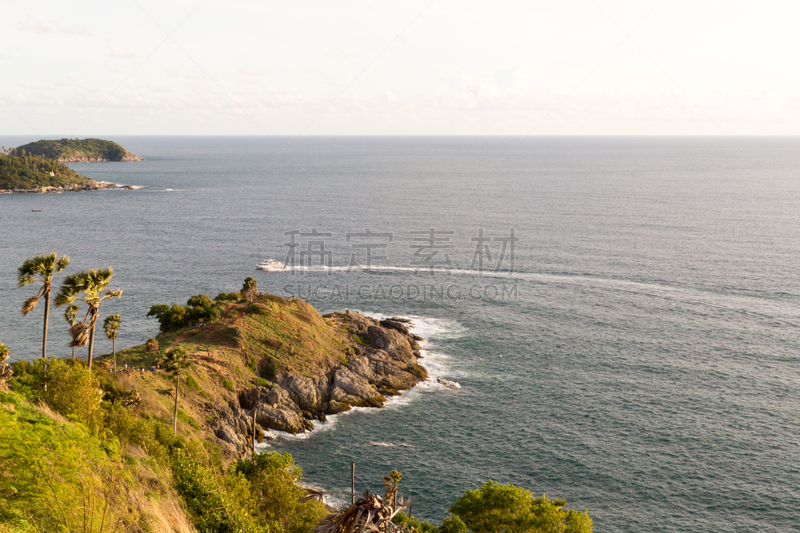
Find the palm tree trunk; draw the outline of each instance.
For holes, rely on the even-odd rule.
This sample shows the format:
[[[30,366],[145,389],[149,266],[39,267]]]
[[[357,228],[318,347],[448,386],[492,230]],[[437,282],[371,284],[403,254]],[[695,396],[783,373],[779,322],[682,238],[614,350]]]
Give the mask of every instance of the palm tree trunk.
[[[92,363],[93,359],[93,350],[95,331],[95,326],[93,323],[89,333],[88,350],[88,368],[91,372]]]
[[[115,338],[113,338],[112,341],[113,358],[114,366],[114,375],[116,381],[117,368],[116,359],[115,341]]]
[[[46,290],[44,294],[45,300],[44,316],[43,337],[42,357],[46,360],[46,354],[47,336],[49,316],[50,298],[50,290]]]
[[[176,390],[175,395],[174,418],[174,434],[177,434],[177,425],[178,405],[179,383],[179,376],[176,376]]]
[[[72,359],[74,362],[75,358],[75,347],[72,347]]]

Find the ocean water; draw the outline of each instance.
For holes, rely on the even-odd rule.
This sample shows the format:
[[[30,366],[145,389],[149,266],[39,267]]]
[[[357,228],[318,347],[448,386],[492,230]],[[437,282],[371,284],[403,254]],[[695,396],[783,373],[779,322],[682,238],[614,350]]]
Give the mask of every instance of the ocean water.
[[[434,374],[459,383],[457,391],[427,382],[380,410],[353,410],[319,426],[311,435],[273,440],[269,449],[291,452],[312,484],[337,493],[349,491],[349,462],[355,460],[357,489],[381,490],[380,476],[395,467],[405,474],[400,489],[414,500],[413,514],[439,522],[460,493],[493,478],[566,499],[570,507],[589,510],[598,532],[795,532],[800,522],[800,474],[800,384],[800,138],[304,138],[114,137],[146,162],[73,164],[72,168],[95,179],[141,186],[138,190],[46,195],[2,195],[0,199],[0,339],[12,349],[12,359],[34,358],[40,349],[40,311],[23,319],[18,310],[34,289],[15,287],[15,269],[30,255],[57,250],[72,256],[72,269],[113,265],[124,298],[103,306],[102,313],[122,313],[121,346],[140,343],[157,332],[157,323],[144,315],[154,303],[181,303],[194,294],[237,290],[245,276],[254,275],[264,291],[306,298],[322,312],[351,309],[379,316],[408,316],[426,340],[424,361]],[[298,274],[256,272],[253,267],[265,258],[291,259],[292,252],[313,264]],[[68,356],[66,325],[57,310],[51,323],[49,353]],[[31,139],[3,137],[0,144],[18,145]],[[375,273],[362,272],[369,249]]]

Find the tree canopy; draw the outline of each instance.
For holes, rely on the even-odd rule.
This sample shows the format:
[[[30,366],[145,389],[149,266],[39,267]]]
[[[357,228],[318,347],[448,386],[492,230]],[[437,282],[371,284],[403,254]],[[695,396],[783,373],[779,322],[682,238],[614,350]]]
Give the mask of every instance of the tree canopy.
[[[112,161],[120,161],[129,153],[123,147],[116,143],[111,141],[93,138],[81,139],[68,139],[64,138],[59,140],[42,140],[26,144],[12,150],[12,155],[19,155],[25,153],[35,156],[43,156],[48,159],[70,159],[74,158],[101,159]]]
[[[551,500],[545,495],[536,497],[529,491],[510,484],[502,485],[494,481],[489,481],[477,489],[465,492],[448,510],[465,524],[468,530],[474,533],[592,533],[592,521],[587,512],[580,512],[565,508],[566,502],[562,500]]]

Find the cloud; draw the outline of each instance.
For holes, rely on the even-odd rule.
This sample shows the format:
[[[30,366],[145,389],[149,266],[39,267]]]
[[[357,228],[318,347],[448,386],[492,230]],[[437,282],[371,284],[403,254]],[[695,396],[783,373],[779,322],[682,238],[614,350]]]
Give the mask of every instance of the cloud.
[[[112,57],[124,59],[132,59],[136,57],[136,55],[118,46],[115,46],[111,48],[110,54]]]
[[[20,28],[24,31],[30,31],[41,34],[46,33],[52,32],[54,30],[48,26],[38,19],[32,16],[27,15],[25,21],[20,24]]]
[[[26,19],[20,24],[20,29],[24,31],[28,31],[40,34],[56,32],[64,34],[71,34],[83,36],[93,36],[92,32],[84,25],[69,26],[59,22],[56,22],[54,27],[45,23],[37,18],[30,15],[26,15]]]
[[[190,72],[183,69],[173,69],[171,73],[173,76],[177,76],[186,79],[190,79],[205,80],[209,78],[203,72]]]
[[[83,25],[79,25],[74,27],[70,27],[63,24],[56,22],[56,28],[58,32],[66,34],[72,34],[91,37],[93,34],[87,27]]]

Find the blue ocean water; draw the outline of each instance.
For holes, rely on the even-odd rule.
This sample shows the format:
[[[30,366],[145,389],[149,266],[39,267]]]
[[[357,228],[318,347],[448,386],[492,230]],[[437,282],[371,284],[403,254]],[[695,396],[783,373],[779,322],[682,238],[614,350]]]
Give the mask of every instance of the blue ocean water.
[[[589,510],[598,532],[794,531],[800,521],[798,426],[800,287],[800,139],[790,138],[412,138],[114,137],[144,162],[73,164],[75,170],[96,179],[142,186],[133,191],[0,196],[0,340],[11,348],[14,358],[34,358],[40,348],[40,314],[22,318],[19,309],[32,290],[15,287],[15,269],[30,255],[57,250],[73,257],[71,269],[113,265],[123,298],[102,310],[124,316],[119,345],[140,343],[157,332],[157,324],[144,316],[153,303],[184,302],[191,294],[237,290],[245,276],[255,275],[262,290],[307,298],[322,312],[348,308],[382,316],[410,316],[427,340],[425,360],[435,374],[460,383],[460,391],[426,384],[381,410],[349,412],[304,438],[278,439],[271,449],[291,451],[311,483],[333,491],[349,491],[349,463],[357,462],[357,488],[381,489],[380,476],[395,467],[405,474],[400,487],[415,500],[413,514],[439,521],[457,496],[491,478],[567,499],[570,507]],[[312,268],[300,275],[256,272],[253,267],[265,258],[286,259],[291,250],[307,252],[314,263],[327,251],[333,269]],[[65,322],[56,314],[50,330],[50,354],[68,355]],[[369,243],[378,275],[347,268],[351,261],[364,266]],[[31,139],[2,137],[0,145],[18,145]],[[514,228],[514,254],[501,246]],[[435,263],[433,276],[414,270]]]

